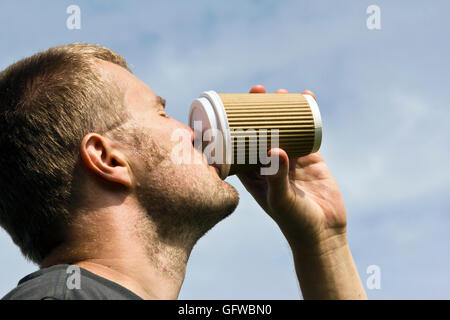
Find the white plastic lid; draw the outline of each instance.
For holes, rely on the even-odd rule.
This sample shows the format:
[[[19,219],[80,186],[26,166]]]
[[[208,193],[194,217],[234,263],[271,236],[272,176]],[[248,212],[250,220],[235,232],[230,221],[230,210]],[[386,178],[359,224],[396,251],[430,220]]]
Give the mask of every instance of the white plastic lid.
[[[213,164],[219,169],[221,178],[224,179],[228,176],[231,163],[231,154],[230,150],[231,146],[231,140],[228,122],[225,110],[222,101],[216,92],[212,91],[207,91],[202,93],[199,98],[195,99],[191,105],[189,116],[189,126],[194,129],[194,121],[201,121],[201,132],[194,131],[195,136],[194,139],[203,139],[204,132],[211,129],[220,131],[223,139],[223,150],[214,150],[222,155],[222,159],[218,159],[220,163],[214,163],[213,159],[209,159],[211,155],[206,154],[209,164]],[[201,137],[197,136],[201,133]]]

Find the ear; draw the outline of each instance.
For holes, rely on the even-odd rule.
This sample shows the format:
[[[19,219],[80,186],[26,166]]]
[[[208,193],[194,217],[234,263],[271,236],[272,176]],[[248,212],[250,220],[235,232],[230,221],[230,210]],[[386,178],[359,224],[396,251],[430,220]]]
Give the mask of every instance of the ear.
[[[130,187],[132,185],[132,181],[128,164],[125,155],[116,148],[112,140],[95,133],[88,133],[83,139],[81,145],[81,158],[85,166],[95,174],[107,181],[120,184],[126,187]]]

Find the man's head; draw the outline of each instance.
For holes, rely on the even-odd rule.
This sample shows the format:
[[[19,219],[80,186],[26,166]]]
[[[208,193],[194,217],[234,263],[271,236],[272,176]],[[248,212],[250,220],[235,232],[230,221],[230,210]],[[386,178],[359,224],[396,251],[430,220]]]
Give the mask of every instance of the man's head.
[[[194,154],[199,152],[193,149],[190,129],[165,114],[162,100],[153,91],[130,72],[124,59],[108,49],[91,45],[73,44],[53,48],[20,61],[0,73],[0,196],[0,223],[28,258],[39,264],[55,247],[66,241],[66,234],[73,222],[80,216],[108,206],[120,206],[126,198],[134,199],[143,213],[143,225],[154,226],[160,240],[168,242],[194,241],[234,210],[238,201],[237,191],[220,179],[214,169],[204,162],[175,164],[171,160],[171,153],[176,144],[185,143]],[[181,141],[171,141],[172,132],[182,128],[189,138]]]

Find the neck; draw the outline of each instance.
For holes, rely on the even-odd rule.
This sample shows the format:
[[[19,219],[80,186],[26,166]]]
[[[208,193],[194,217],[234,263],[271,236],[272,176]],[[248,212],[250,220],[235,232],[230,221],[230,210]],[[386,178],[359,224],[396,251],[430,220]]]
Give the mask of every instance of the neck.
[[[71,225],[69,240],[54,250],[42,263],[40,267],[46,267],[57,264],[65,263],[77,265],[91,272],[123,286],[144,299],[177,299],[185,276],[186,266],[194,241],[180,245],[181,241],[161,241],[155,231],[155,227],[149,219],[142,218],[142,214],[132,214],[131,208],[120,210],[116,207],[109,207],[96,212],[92,212],[81,214],[77,221]],[[86,231],[88,225],[93,227]],[[132,208],[137,212],[136,208]]]

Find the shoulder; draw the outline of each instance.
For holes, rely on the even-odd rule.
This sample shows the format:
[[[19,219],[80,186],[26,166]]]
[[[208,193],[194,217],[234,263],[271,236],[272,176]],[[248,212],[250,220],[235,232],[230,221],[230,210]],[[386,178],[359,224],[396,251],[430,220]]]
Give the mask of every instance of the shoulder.
[[[139,299],[139,297],[127,289],[115,283],[76,266],[64,265],[56,265],[35,272],[20,280],[17,287],[2,298],[5,300],[85,300],[89,299],[98,300],[111,299],[116,300]]]
[[[57,265],[44,269],[42,269],[30,274],[19,281],[19,285],[2,298],[5,300],[29,300],[52,299],[58,299],[58,290],[64,280],[66,267],[63,265]]]

